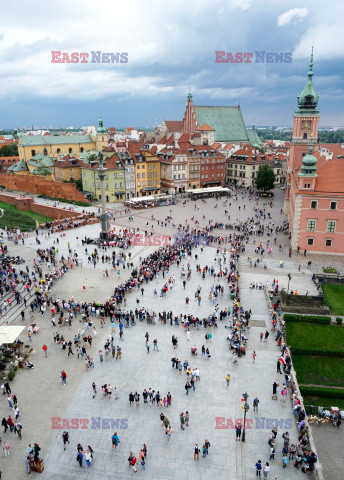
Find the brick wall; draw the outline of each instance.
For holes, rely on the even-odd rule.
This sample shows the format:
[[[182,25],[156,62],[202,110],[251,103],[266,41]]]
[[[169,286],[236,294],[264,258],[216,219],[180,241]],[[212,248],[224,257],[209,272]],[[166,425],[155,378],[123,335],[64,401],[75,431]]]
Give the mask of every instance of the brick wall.
[[[50,217],[57,220],[65,219],[66,218],[77,217],[81,215],[81,213],[75,212],[61,208],[35,203],[33,198],[27,197],[16,197],[10,194],[0,193],[0,201],[17,206],[18,210],[31,211]]]
[[[38,177],[29,175],[17,175],[0,173],[0,185],[1,185],[10,190],[28,192],[36,194],[41,194],[48,195],[52,197],[61,198],[73,201],[78,201],[89,202],[82,193],[77,190],[75,184],[69,184],[58,181],[48,180],[42,177]]]

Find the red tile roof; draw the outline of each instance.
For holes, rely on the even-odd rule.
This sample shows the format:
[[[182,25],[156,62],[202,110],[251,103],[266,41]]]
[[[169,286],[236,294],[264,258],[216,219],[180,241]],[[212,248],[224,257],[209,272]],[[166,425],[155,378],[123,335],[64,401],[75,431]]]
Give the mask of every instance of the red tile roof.
[[[206,123],[205,123],[197,129],[200,131],[215,131],[214,128],[213,128]]]
[[[167,127],[168,131],[173,132],[181,132],[182,130],[182,121],[169,121],[165,120],[165,123]]]
[[[61,159],[54,162],[54,167],[61,168],[71,168],[82,167],[86,167],[86,166],[83,162],[83,161],[78,158],[70,156],[71,155],[67,155]]]

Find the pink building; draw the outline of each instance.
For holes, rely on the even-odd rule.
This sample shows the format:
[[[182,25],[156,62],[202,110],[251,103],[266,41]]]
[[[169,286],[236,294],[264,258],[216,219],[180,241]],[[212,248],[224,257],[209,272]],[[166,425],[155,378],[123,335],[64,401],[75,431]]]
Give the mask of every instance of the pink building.
[[[307,83],[302,93],[298,97],[299,108],[294,116],[294,123],[293,134],[288,162],[286,201],[285,207],[288,214],[292,249],[297,250],[325,254],[323,253],[342,255],[344,251],[344,145],[332,144],[320,145],[318,139],[318,131],[320,115],[317,106],[319,96],[313,85],[313,48],[312,50]]]

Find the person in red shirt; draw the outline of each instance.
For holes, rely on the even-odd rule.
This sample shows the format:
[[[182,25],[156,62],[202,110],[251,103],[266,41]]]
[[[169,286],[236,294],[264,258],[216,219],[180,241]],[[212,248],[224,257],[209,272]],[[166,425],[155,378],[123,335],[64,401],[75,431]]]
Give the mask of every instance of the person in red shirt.
[[[45,343],[42,348],[46,357],[47,357],[47,347]]]

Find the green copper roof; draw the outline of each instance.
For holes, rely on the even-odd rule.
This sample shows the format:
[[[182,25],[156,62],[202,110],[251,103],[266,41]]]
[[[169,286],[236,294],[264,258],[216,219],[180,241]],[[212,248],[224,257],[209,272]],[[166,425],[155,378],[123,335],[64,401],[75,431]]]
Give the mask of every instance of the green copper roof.
[[[199,127],[205,123],[215,129],[215,141],[229,142],[242,141],[249,141],[248,135],[246,129],[241,112],[240,107],[214,106],[194,106],[198,124]]]
[[[308,149],[308,154],[303,157],[302,165],[301,167],[301,171],[298,176],[316,176],[316,166],[317,160],[315,156],[313,154],[313,148],[311,144]]]
[[[298,97],[298,101],[299,109],[296,113],[319,113],[316,109],[319,97],[319,95],[315,89],[313,83],[312,79],[313,75],[313,46],[310,61],[308,75],[308,79],[306,84],[302,92]]]
[[[103,120],[101,116],[101,114],[98,121],[98,125],[99,125],[97,129],[97,133],[106,133],[107,131],[103,126]]]
[[[257,132],[254,127],[251,129],[247,129],[247,132],[250,143],[253,146],[260,146],[262,143],[261,139],[259,137]]]
[[[34,146],[51,145],[70,144],[74,144],[93,143],[92,138],[88,135],[62,135],[58,136],[50,135],[46,136],[34,135],[27,135],[21,137],[21,141],[23,146]]]
[[[24,160],[22,158],[20,161],[15,164],[10,166],[8,169],[8,171],[17,172],[24,171],[28,171],[28,168]]]

